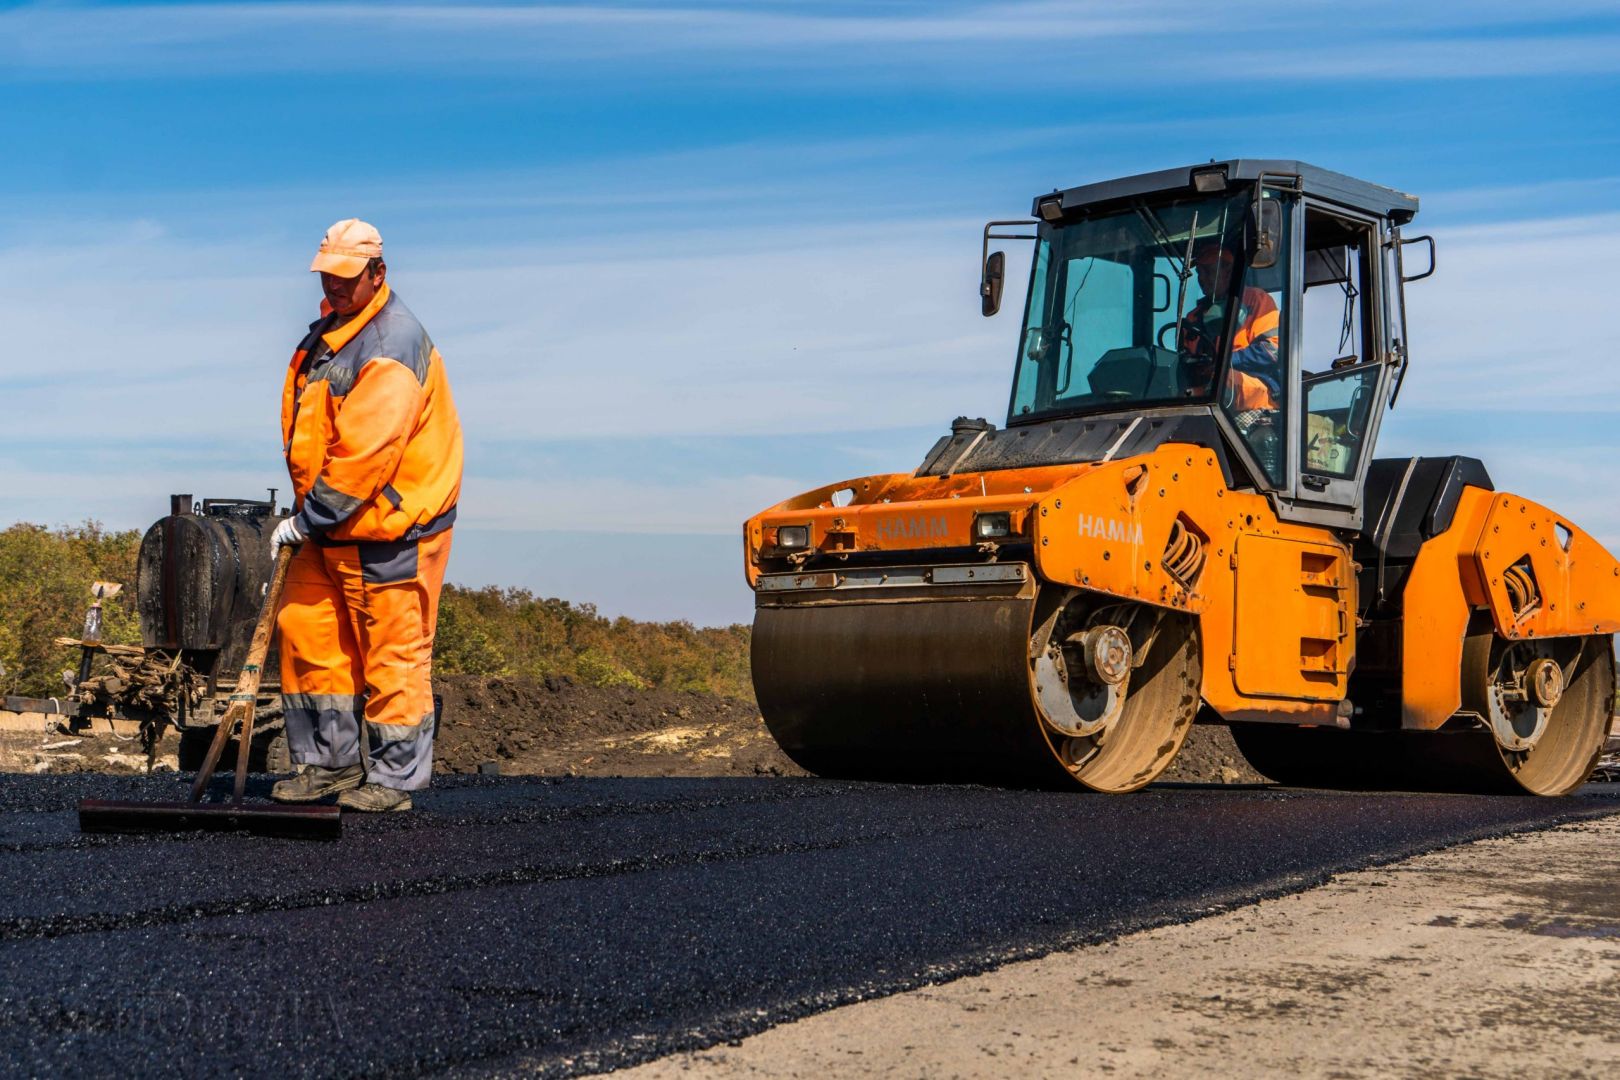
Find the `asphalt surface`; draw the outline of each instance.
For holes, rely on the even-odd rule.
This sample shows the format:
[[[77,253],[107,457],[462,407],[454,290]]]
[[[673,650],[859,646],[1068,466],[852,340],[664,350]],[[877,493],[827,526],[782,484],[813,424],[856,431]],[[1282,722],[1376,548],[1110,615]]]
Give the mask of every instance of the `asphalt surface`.
[[[409,815],[346,818],[342,840],[320,843],[226,835],[80,836],[73,811],[77,798],[180,798],[181,780],[81,776],[0,778],[0,1057],[13,1075],[155,1073],[321,1076],[588,1072],[730,1040],[814,1011],[1302,888],[1337,872],[1472,839],[1620,811],[1620,792],[1607,785],[1564,800],[1415,795],[1367,796],[1265,789],[1162,787],[1126,797],[760,779],[539,780],[472,777],[437,784]]]

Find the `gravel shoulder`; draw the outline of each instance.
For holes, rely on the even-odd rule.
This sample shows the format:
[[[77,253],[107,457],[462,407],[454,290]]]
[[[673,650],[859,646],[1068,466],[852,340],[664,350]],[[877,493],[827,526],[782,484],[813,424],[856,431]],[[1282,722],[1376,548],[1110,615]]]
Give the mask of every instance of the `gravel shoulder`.
[[[1613,887],[1620,819],[1613,817],[1471,844],[1337,877],[1321,887],[1216,915],[809,1017],[724,1047],[668,1057],[622,1073],[629,1077],[907,1077],[1248,1075],[1362,1077],[1568,1077],[1612,1075],[1620,1062],[1620,891]]]

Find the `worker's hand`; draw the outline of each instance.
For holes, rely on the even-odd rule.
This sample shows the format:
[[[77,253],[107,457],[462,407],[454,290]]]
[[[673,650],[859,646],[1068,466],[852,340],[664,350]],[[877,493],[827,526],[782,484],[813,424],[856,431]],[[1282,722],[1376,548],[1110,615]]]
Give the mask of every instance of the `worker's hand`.
[[[1188,320],[1183,322],[1180,338],[1181,350],[1188,355],[1200,357],[1212,356],[1214,352],[1214,334],[1200,323]]]
[[[308,539],[308,534],[298,514],[294,514],[283,520],[274,530],[272,538],[272,557],[278,556],[280,548],[285,545],[298,545]]]

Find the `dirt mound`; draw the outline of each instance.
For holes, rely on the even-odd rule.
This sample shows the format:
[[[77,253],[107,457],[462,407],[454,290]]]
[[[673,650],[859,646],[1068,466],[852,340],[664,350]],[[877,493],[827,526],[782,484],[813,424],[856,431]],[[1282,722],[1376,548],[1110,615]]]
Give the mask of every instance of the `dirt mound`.
[[[456,773],[476,772],[482,764],[495,763],[503,774],[664,776],[766,775],[804,775],[771,740],[755,707],[748,703],[707,693],[586,687],[565,678],[530,679],[454,676],[436,678],[434,686],[445,702],[435,753],[437,770]]]
[[[566,678],[531,679],[450,676],[435,679],[435,689],[445,700],[436,749],[436,767],[442,772],[467,773],[493,763],[502,774],[663,776],[806,775],[777,748],[752,704],[711,694],[584,687]],[[1245,762],[1224,727],[1197,726],[1165,777],[1168,781],[1214,783],[1258,782],[1261,778]]]
[[[1160,779],[1164,782],[1191,783],[1263,783],[1268,781],[1251,767],[1236,745],[1228,728],[1222,725],[1197,724],[1192,729],[1182,748]]]

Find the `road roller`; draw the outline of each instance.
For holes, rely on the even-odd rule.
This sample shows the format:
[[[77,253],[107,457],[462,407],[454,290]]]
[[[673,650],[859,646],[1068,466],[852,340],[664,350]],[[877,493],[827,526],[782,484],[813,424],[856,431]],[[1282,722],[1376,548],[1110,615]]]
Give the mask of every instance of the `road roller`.
[[[761,712],[775,740],[801,766],[823,776],[1075,787],[1120,794],[1149,785],[1173,760],[1194,723],[1224,724],[1261,774],[1290,785],[1562,795],[1584,783],[1604,747],[1616,693],[1612,635],[1620,625],[1620,562],[1556,510],[1495,488],[1482,461],[1464,456],[1373,457],[1383,413],[1395,405],[1409,366],[1405,287],[1436,272],[1433,238],[1409,235],[1416,197],[1296,161],[1234,159],[1092,183],[1037,196],[1029,219],[990,221],[979,248],[982,314],[1000,310],[1007,261],[992,241],[1030,242],[1031,269],[1005,425],[959,417],[913,471],[844,479],[780,502],[744,523],[745,570],[756,599],[751,668]]]

